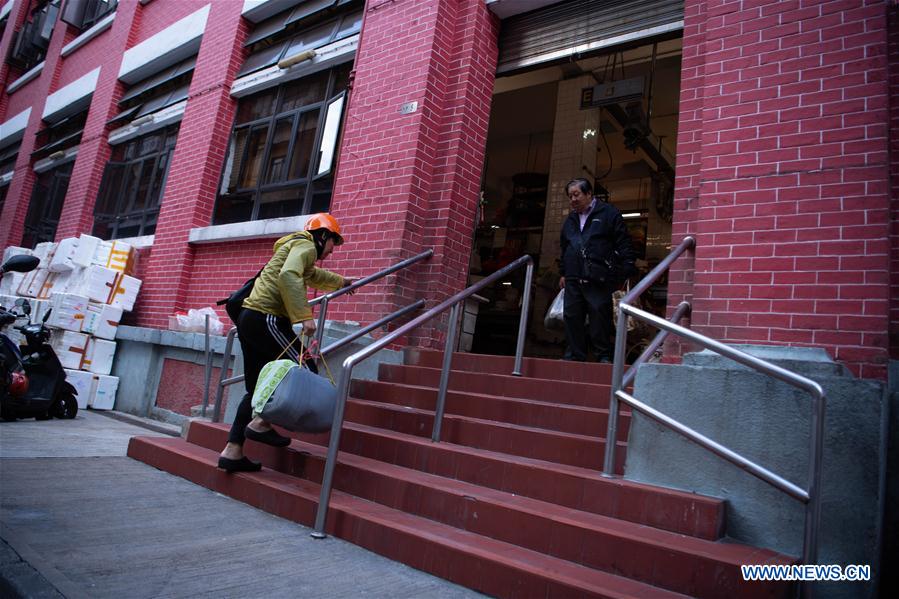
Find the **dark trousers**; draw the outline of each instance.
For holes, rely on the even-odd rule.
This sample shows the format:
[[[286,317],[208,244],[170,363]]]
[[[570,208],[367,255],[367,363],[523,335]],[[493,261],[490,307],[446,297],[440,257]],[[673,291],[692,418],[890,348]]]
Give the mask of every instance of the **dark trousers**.
[[[564,298],[564,319],[568,348],[565,355],[565,359],[577,361],[586,361],[588,353],[588,341],[593,347],[596,360],[604,358],[611,359],[612,305],[612,292],[607,286],[573,279],[566,279]]]
[[[238,407],[227,441],[243,445],[245,438],[244,432],[246,426],[252,419],[252,395],[262,368],[269,362],[277,359],[283,353],[280,359],[300,360],[300,343],[293,331],[287,318],[279,317],[244,308],[241,312],[237,324],[237,330],[243,356],[246,393]],[[316,365],[311,361],[307,361],[306,366],[317,373]]]

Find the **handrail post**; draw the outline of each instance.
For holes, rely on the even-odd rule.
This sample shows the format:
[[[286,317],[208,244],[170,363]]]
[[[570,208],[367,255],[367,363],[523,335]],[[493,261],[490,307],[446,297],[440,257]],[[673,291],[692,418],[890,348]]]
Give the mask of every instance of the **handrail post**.
[[[531,292],[531,288],[533,277],[534,264],[532,258],[527,262],[523,298],[519,324],[514,367],[511,375],[518,376],[522,376],[521,368],[523,352],[529,314]]]
[[[210,314],[204,314],[204,356],[205,360],[204,379],[204,394],[201,414],[205,419],[209,400],[209,394],[211,377],[212,363],[210,348]]]
[[[315,338],[319,351],[320,351],[324,334],[325,324],[329,301],[329,297],[326,295],[322,298],[317,324],[317,328]]]
[[[620,304],[617,322],[612,376],[605,450],[603,471],[603,475],[607,477],[614,477],[614,465],[617,436],[618,412],[618,399],[617,392],[621,390],[623,375],[627,336],[626,315]]]
[[[458,322],[460,302],[453,305],[450,310],[450,315],[448,328],[447,332],[439,387],[432,432],[432,442],[439,442],[444,412],[454,344]]]
[[[236,327],[232,327],[227,334],[222,366],[217,387],[212,420],[214,422],[218,422],[221,415],[221,406],[225,380],[232,355],[233,343],[237,333]]]
[[[820,523],[821,501],[820,485],[822,465],[820,459],[823,454],[823,447],[826,401],[823,395],[816,392],[811,431],[811,445],[812,453],[809,463],[809,492],[810,500],[806,507],[805,532],[805,546],[803,554],[803,564],[813,564],[817,562],[817,536]]]
[[[335,412],[331,430],[327,454],[322,481],[319,501],[316,513],[312,537],[318,539],[326,539],[325,527],[336,462],[345,410],[354,363],[352,355],[343,362],[343,370],[340,375],[337,390]]]

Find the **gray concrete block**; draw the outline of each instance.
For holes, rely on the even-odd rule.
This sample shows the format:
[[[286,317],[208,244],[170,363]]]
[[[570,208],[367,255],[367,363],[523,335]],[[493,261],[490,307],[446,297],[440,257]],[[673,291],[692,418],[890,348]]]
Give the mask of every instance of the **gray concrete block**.
[[[681,365],[649,364],[640,367],[633,396],[801,487],[807,487],[812,400],[807,393],[730,361],[690,353]],[[887,415],[882,383],[840,375],[812,352],[783,353],[774,359],[793,364],[823,387],[827,396],[822,483],[823,504],[818,563],[870,564],[877,573],[884,501],[882,486],[885,466],[883,422]],[[725,498],[728,502],[727,536],[740,541],[794,555],[801,555],[805,506],[758,479],[634,411],[630,430],[625,478]],[[828,585],[828,596],[857,596],[861,587]],[[758,353],[771,356],[765,347]],[[755,348],[739,347],[754,354]]]

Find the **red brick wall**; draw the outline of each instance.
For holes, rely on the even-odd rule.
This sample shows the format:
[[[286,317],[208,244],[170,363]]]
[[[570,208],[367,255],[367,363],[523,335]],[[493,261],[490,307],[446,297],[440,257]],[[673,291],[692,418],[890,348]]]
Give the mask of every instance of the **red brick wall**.
[[[888,16],[889,48],[890,120],[890,178],[891,196],[890,239],[891,243],[890,280],[890,358],[899,360],[899,3],[893,1]]]
[[[685,76],[682,95],[687,100],[680,137],[675,238],[691,229],[696,236],[693,327],[726,342],[822,346],[863,377],[884,378],[887,356],[889,240],[889,192],[887,184],[888,100],[885,2],[860,7],[854,2],[744,2],[687,1],[688,37],[685,41]],[[672,299],[687,292],[683,269],[674,272],[678,287]],[[696,78],[695,44],[699,46],[702,78]],[[701,95],[701,125],[695,122],[698,107],[692,99]]]
[[[133,39],[130,44],[129,48],[145,40],[181,19],[195,12],[207,4],[213,5],[227,3],[241,5],[237,9],[238,14],[243,5],[242,0],[236,2],[229,0],[225,3],[220,0],[180,0],[174,1],[169,0],[160,2],[156,1],[147,3],[139,8],[140,20],[136,27]],[[212,22],[210,19],[207,23],[207,34],[210,30],[208,28]]]
[[[445,0],[425,0],[418,2],[371,2],[367,5],[339,161],[332,209],[346,231],[348,242],[336,255],[334,269],[352,276],[366,275],[433,246],[436,255],[427,263],[385,279],[348,300],[335,303],[334,319],[370,322],[419,296],[428,299],[431,305],[464,286],[470,250],[473,217],[479,185],[496,60],[496,20],[478,0],[452,2]],[[401,104],[418,101],[418,111],[405,115],[398,114]]]
[[[205,367],[201,364],[168,358],[164,359],[155,401],[156,407],[170,410],[176,413],[188,416],[191,415],[191,408],[195,406],[202,406],[205,392]],[[215,385],[220,376],[220,368],[212,368],[210,390],[207,414],[211,416],[215,399]]]

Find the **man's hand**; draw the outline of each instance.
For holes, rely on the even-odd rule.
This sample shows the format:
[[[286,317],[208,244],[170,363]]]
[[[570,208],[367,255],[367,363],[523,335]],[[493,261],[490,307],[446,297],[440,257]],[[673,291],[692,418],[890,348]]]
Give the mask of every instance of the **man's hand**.
[[[349,278],[344,278],[342,288],[345,288],[350,286],[355,283],[357,279]],[[354,295],[356,291],[357,290],[352,290],[347,293],[349,295]]]
[[[314,336],[317,327],[314,319],[309,319],[292,325],[293,331],[298,337],[303,336],[311,337]]]
[[[563,276],[564,277],[560,277],[559,285],[559,289],[564,289],[565,285],[565,277]]]

